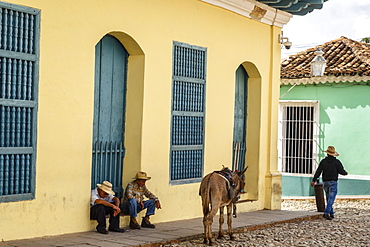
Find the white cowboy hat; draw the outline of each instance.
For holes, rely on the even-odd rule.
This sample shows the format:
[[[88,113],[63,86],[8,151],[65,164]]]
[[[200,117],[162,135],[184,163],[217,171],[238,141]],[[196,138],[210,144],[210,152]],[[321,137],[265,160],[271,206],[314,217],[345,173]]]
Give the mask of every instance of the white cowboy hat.
[[[137,172],[137,173],[134,179],[138,180],[139,179],[150,180],[151,178],[152,177],[148,177],[146,172],[141,171]]]
[[[338,156],[340,155],[336,152],[334,147],[332,146],[328,146],[327,150],[325,151],[323,151],[332,156]]]
[[[112,184],[110,182],[106,181],[105,181],[101,184],[97,184],[97,187],[110,195],[115,195],[115,193],[112,189]]]

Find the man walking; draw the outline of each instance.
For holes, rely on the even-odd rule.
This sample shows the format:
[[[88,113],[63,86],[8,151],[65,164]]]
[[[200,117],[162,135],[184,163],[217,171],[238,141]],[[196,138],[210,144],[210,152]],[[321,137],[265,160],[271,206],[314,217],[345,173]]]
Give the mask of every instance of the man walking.
[[[340,156],[335,150],[334,146],[328,146],[326,151],[327,155],[320,163],[316,171],[312,181],[311,186],[313,187],[315,183],[322,173],[322,177],[324,185],[325,194],[326,194],[327,205],[324,211],[323,217],[328,220],[332,220],[334,217],[334,211],[333,206],[337,193],[337,188],[338,184],[337,182],[338,178],[338,174],[344,175],[348,175],[348,172],[344,170],[342,163],[334,156]]]

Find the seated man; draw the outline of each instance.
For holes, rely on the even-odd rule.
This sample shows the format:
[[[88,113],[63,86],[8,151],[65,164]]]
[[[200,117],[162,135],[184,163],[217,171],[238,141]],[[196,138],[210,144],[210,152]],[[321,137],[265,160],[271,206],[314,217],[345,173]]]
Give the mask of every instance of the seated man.
[[[155,214],[155,208],[160,209],[161,207],[159,200],[155,195],[148,190],[145,184],[147,180],[151,180],[151,177],[147,177],[147,174],[144,172],[138,172],[135,177],[135,180],[129,183],[127,186],[123,200],[122,211],[130,214],[130,222],[129,226],[133,229],[140,229],[142,227],[155,228],[155,225],[151,224],[149,220],[149,216]],[[146,214],[142,221],[141,226],[138,223],[136,219],[137,213],[145,209],[147,208]],[[145,201],[144,200],[144,196],[150,199]]]
[[[119,228],[119,223],[120,217],[119,215],[121,211],[120,208],[120,200],[113,195],[115,194],[112,189],[112,185],[109,181],[105,181],[101,184],[97,184],[97,188],[91,191],[91,199],[90,218],[96,220],[97,220],[98,224],[96,228],[98,233],[106,234],[110,233],[106,229],[106,215],[108,214],[110,215],[109,224],[109,231],[120,232],[124,232],[124,229]]]

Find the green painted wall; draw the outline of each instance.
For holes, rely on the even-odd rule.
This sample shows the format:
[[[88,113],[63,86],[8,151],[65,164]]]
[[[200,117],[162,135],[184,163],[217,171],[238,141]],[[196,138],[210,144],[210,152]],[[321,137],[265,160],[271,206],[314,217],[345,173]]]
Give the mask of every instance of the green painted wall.
[[[283,175],[282,178],[283,189],[282,190],[282,196],[314,196],[314,189],[310,185],[312,178],[308,177],[291,176]],[[370,195],[370,180],[348,179],[343,178],[338,180],[338,195]]]
[[[282,191],[282,196],[313,196],[314,194],[314,190],[310,185],[312,178],[308,177],[291,176],[283,175],[282,178],[282,182],[283,186]]]
[[[368,148],[370,145],[370,86],[365,84],[356,85],[350,84],[321,84],[317,85],[297,85],[280,100],[318,100],[320,109],[319,118],[319,149],[326,150],[327,146],[333,145],[340,155],[338,158],[342,163],[350,175],[344,179],[339,179],[338,195],[370,195],[370,180],[361,180],[356,177],[350,177],[354,175],[370,176],[370,152]],[[283,175],[282,180],[283,187],[282,192],[283,196],[314,196],[314,191],[310,184],[312,177],[303,177]],[[290,86],[281,86],[280,91],[281,96],[292,87]],[[327,155],[323,152],[319,152],[319,161]]]
[[[339,179],[338,186],[338,195],[370,195],[370,180],[347,179]]]
[[[340,154],[339,158],[350,175],[370,175],[370,153],[368,149],[370,145],[370,126],[369,122],[370,118],[370,86],[365,84],[359,85],[334,85],[330,84],[324,85],[302,85],[296,86],[280,100],[319,100],[320,112],[319,120],[320,124],[319,146],[321,150],[326,150],[327,146],[331,145],[335,146],[336,150]],[[281,86],[280,95],[282,95],[292,86]],[[325,157],[325,153],[320,152],[319,160]]]

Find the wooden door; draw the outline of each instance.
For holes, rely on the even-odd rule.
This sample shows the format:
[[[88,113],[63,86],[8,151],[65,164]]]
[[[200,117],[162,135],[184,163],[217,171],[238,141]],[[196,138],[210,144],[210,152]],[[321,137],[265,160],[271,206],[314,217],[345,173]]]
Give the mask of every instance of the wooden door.
[[[248,75],[243,66],[241,64],[236,72],[235,93],[234,118],[234,126],[233,137],[234,149],[233,168],[238,170],[242,170],[244,168],[246,148],[246,134],[247,112],[247,107],[248,85]]]
[[[117,196],[121,197],[123,192],[122,183],[122,178],[123,158],[125,153],[124,142],[125,113],[126,91],[126,80],[128,53],[119,41],[112,36],[106,34],[95,47],[95,82],[94,105],[93,140],[92,175],[92,188],[96,187],[96,184],[106,180],[112,183]]]

